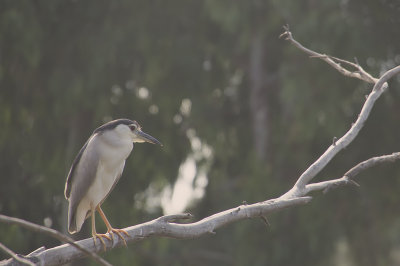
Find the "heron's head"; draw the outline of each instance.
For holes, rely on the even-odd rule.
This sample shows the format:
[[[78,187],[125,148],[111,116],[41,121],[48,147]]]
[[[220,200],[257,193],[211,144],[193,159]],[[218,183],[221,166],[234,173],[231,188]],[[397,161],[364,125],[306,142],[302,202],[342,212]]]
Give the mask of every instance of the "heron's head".
[[[131,137],[133,142],[147,142],[149,143],[162,145],[157,139],[146,133],[142,131],[141,126],[135,121],[131,121],[133,122],[127,125],[129,129]]]
[[[157,139],[146,133],[142,131],[141,127],[138,122],[127,119],[117,119],[119,120],[114,120],[107,123],[97,129],[94,133],[106,132],[107,131],[112,134],[116,134],[121,138],[125,139],[129,139],[137,143],[145,142],[162,145]]]

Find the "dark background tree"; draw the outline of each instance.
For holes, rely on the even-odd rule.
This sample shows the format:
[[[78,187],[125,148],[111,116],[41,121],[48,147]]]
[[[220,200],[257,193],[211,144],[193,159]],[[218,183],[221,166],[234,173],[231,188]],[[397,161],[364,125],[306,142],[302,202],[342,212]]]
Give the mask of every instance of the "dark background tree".
[[[0,212],[66,232],[66,201],[62,195],[65,178],[73,158],[94,128],[113,118],[125,117],[138,120],[146,130],[164,143],[163,150],[147,145],[136,145],[119,184],[103,206],[114,226],[120,227],[142,222],[163,214],[158,195],[165,194],[165,187],[172,187],[178,176],[180,166],[189,158],[194,158],[198,170],[192,186],[201,179],[201,170],[207,171],[208,184],[202,199],[189,203],[188,210],[200,218],[247,201],[254,202],[277,196],[291,187],[298,176],[330,143],[334,136],[339,136],[350,126],[371,87],[364,83],[343,77],[318,60],[311,60],[277,38],[284,23],[291,25],[298,40],[313,49],[349,60],[355,58],[369,72],[376,75],[400,62],[400,4],[396,0],[305,1],[148,1],[18,1],[2,0],[0,4],[0,183]],[[270,227],[256,221],[240,222],[218,231],[217,235],[190,241],[154,239],[106,253],[106,259],[117,265],[343,265],[384,265],[400,263],[399,165],[393,165],[368,171],[360,189],[348,188],[322,196],[308,205],[269,217]],[[393,81],[390,90],[377,104],[363,131],[349,149],[339,155],[319,178],[340,176],[355,164],[370,157],[399,150],[400,85]],[[58,241],[12,226],[0,225],[0,240],[16,252],[25,254],[42,245],[55,246]],[[212,156],[198,155],[199,147],[212,147]],[[77,237],[89,236],[88,230]]]

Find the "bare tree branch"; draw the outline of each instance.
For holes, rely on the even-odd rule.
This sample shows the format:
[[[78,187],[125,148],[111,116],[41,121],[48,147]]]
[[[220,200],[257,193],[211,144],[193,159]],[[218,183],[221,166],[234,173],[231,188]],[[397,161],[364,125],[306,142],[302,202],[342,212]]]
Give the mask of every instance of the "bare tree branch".
[[[371,158],[360,163],[355,166],[348,171],[340,178],[311,184],[307,184],[305,188],[307,194],[312,191],[324,190],[325,193],[328,189],[342,185],[346,185],[350,183],[358,185],[353,179],[359,174],[363,171],[380,164],[391,162],[396,162],[394,161],[400,160],[400,151],[395,153]]]
[[[181,239],[192,239],[205,234],[215,234],[215,229],[236,221],[252,218],[257,218],[262,217],[269,213],[289,207],[306,204],[311,200],[311,197],[300,197],[298,198],[275,200],[276,199],[249,205],[242,205],[213,215],[196,222],[188,224],[183,224],[171,223],[171,221],[190,218],[191,214],[181,214],[169,216],[164,216],[148,222],[134,226],[124,228],[130,236],[125,238],[127,242],[137,242],[152,236],[159,236],[176,238]],[[33,256],[41,261],[45,262],[45,265],[55,265],[64,264],[77,259],[85,257],[87,255],[69,244],[65,244],[47,250],[43,250],[37,253]],[[102,245],[94,245],[92,237],[75,242],[91,252],[104,252]],[[123,241],[115,236],[114,241],[106,241],[106,246],[107,250],[123,245]]]
[[[364,125],[376,101],[388,86],[387,81],[392,77],[400,72],[400,65],[387,71],[378,79],[374,78],[361,67],[358,62],[354,63],[330,56],[318,53],[306,48],[294,39],[289,29],[285,26],[285,31],[281,36],[312,57],[319,58],[327,63],[346,76],[362,80],[375,85],[364,104],[356,121],[346,133],[339,139],[335,137],[331,145],[298,179],[293,187],[279,198],[248,205],[246,204],[221,212],[192,223],[174,223],[178,220],[192,218],[191,214],[181,214],[164,216],[148,222],[123,229],[128,232],[127,242],[138,242],[146,238],[153,236],[169,237],[181,239],[189,239],[198,237],[205,234],[215,234],[215,230],[226,225],[240,220],[252,218],[261,218],[267,224],[266,214],[285,208],[305,204],[311,201],[311,197],[305,195],[313,191],[327,190],[340,185],[351,184],[357,185],[353,179],[361,172],[382,163],[400,160],[400,152],[372,158],[360,163],[345,173],[343,177],[336,179],[309,184],[314,177],[328,164],[335,155],[350,144],[358,134]],[[72,246],[77,244],[90,252],[103,252],[102,245],[95,246],[92,237],[73,243],[66,244],[49,249],[41,248],[29,254],[26,258],[33,258],[47,265],[54,265],[63,264],[87,256],[87,252]],[[116,237],[111,241],[106,241],[106,248],[110,249],[123,245],[122,240]],[[356,71],[347,70],[341,64],[355,69]]]
[[[298,197],[306,194],[305,186],[327,165],[336,154],[346,147],[353,141],[360,131],[364,125],[371,111],[373,106],[376,101],[385,90],[388,86],[386,81],[396,74],[400,72],[400,65],[394,68],[387,71],[375,84],[372,91],[367,98],[366,102],[364,104],[356,122],[352,125],[349,131],[342,137],[336,141],[306,170],[300,177],[293,188],[283,195],[283,197],[289,197],[294,196]]]
[[[102,265],[111,266],[111,265],[95,253],[86,249],[86,248],[75,242],[75,240],[61,233],[56,230],[39,225],[21,219],[0,214],[0,221],[9,224],[15,224],[33,231],[43,233],[64,242],[68,243],[73,246],[73,249],[78,250],[83,253],[92,258],[97,262]]]
[[[320,57],[342,73],[347,76],[355,77],[368,82],[374,81],[375,84],[371,92],[368,96],[356,121],[345,135],[339,139],[334,141],[330,147],[299,177],[294,187],[282,196],[283,197],[301,196],[306,195],[307,191],[305,188],[308,183],[330,162],[335,155],[350,144],[358,134],[364,125],[376,101],[388,86],[387,81],[392,77],[400,72],[400,66],[391,69],[384,73],[380,79],[367,79],[362,77],[371,76],[360,67],[359,70],[363,75],[351,73],[333,61],[331,57],[319,54],[301,45],[300,43],[293,39],[291,32],[285,27],[286,31],[282,34],[280,36],[285,38],[293,43],[297,47],[308,54]]]
[[[27,265],[35,266],[35,263],[32,262],[24,258],[20,257],[11,250],[1,243],[0,244],[0,249],[4,250],[7,254],[8,254],[14,259],[22,264]]]
[[[392,154],[375,157],[369,159],[360,163],[351,169],[347,172],[346,172],[344,176],[346,176],[351,179],[352,179],[361,172],[366,170],[379,164],[391,162],[395,162],[395,161],[400,159],[400,152],[397,152]]]
[[[377,79],[372,76],[363,69],[358,63],[354,63],[341,59],[324,54],[320,54],[305,47],[293,38],[293,34],[289,31],[289,27],[287,24],[284,28],[285,32],[280,35],[279,37],[289,41],[302,51],[309,55],[313,58],[319,58],[326,62],[337,70],[344,75],[350,77],[359,79],[373,84],[377,82]],[[338,63],[343,63],[352,67],[358,71],[352,71],[343,67]]]

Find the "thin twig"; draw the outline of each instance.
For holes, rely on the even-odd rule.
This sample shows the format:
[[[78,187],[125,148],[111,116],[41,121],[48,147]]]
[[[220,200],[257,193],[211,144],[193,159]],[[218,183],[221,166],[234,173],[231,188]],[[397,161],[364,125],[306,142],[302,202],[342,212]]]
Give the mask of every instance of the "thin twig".
[[[36,264],[22,257],[20,257],[15,253],[0,242],[0,249],[4,250],[4,251],[17,261],[23,264],[34,266]]]
[[[307,193],[314,191],[324,190],[325,191],[333,187],[337,187],[341,185],[352,184],[356,186],[360,186],[353,179],[362,172],[372,167],[385,163],[394,162],[400,159],[400,151],[392,154],[374,157],[364,161],[358,164],[345,173],[341,178],[330,180],[309,184],[307,184],[305,188]]]
[[[359,79],[373,84],[379,81],[371,75],[362,68],[359,64],[350,62],[339,58],[316,52],[305,47],[293,38],[292,34],[289,30],[289,26],[284,26],[285,32],[280,35],[279,37],[289,41],[295,45],[298,48],[313,58],[318,58],[324,61],[333,67],[338,71],[344,75],[350,77]],[[352,71],[343,67],[338,63],[343,63],[348,65],[358,70],[356,71]]]
[[[374,157],[364,161],[358,164],[343,175],[351,179],[352,179],[361,172],[366,170],[379,164],[390,162],[395,162],[395,161],[400,159],[400,152],[397,152],[392,154]]]
[[[89,256],[97,262],[102,265],[111,266],[111,264],[106,261],[99,256],[95,253],[88,250],[82,246],[78,244],[71,238],[61,233],[56,230],[39,225],[21,219],[0,214],[0,221],[9,224],[15,224],[28,229],[38,232],[46,234],[61,241],[69,244],[73,246],[83,252]]]

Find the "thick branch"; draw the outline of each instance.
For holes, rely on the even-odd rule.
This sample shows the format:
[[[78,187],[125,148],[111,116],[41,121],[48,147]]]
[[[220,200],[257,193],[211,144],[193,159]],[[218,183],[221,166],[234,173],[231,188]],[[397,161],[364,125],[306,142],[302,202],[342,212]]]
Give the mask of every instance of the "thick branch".
[[[214,234],[216,229],[233,222],[250,218],[260,218],[271,212],[294,206],[306,204],[311,200],[311,197],[299,197],[301,198],[283,199],[275,199],[249,205],[243,205],[212,215],[197,222],[185,224],[169,223],[178,219],[191,218],[190,214],[184,214],[161,217],[149,222],[130,227],[123,229],[128,232],[129,237],[126,237],[127,242],[137,242],[152,236],[161,236],[182,239],[190,239],[198,237],[205,234]],[[65,244],[57,247],[35,253],[33,257],[41,261],[45,262],[45,265],[57,265],[66,263],[87,256],[84,252],[73,247],[69,244]],[[75,242],[91,252],[104,252],[103,248],[100,244],[94,245],[93,238],[90,238]],[[111,241],[106,241],[106,248],[111,249],[117,246],[123,245],[122,241],[117,236]]]

